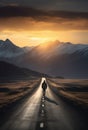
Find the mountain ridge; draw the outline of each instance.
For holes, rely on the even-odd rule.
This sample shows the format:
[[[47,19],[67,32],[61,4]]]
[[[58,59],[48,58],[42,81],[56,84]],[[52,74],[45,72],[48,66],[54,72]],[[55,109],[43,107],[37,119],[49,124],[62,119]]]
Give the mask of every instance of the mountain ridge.
[[[8,39],[4,40],[6,41],[0,40],[0,57],[7,57],[5,58],[15,57],[23,54],[28,52],[31,48],[32,47],[28,48],[30,47],[24,47],[22,48],[16,45],[11,41]]]
[[[4,61],[0,61],[0,78],[10,78],[8,77],[13,78],[13,77],[16,78],[22,78],[35,77],[40,77],[44,76],[48,77],[48,75],[34,71],[26,68],[22,68],[10,63]]]

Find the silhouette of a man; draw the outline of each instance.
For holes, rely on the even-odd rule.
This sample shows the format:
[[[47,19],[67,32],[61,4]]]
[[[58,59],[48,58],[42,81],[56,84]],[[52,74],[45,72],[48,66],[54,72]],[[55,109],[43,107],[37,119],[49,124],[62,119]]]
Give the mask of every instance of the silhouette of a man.
[[[47,88],[47,84],[44,79],[44,82],[42,83],[42,87],[44,94]]]

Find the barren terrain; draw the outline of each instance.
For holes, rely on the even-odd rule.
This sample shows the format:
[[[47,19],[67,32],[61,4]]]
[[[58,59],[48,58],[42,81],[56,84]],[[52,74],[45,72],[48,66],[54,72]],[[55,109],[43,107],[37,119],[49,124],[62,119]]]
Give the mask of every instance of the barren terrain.
[[[30,90],[34,90],[32,89],[35,88],[35,87],[38,83],[40,79],[30,79],[32,80],[17,81],[11,81],[8,83],[0,83],[0,108],[18,100],[28,93],[32,91]]]
[[[48,79],[48,81],[49,85],[58,89],[59,95],[60,95],[69,100],[72,101],[77,104],[82,106],[83,107],[87,107],[88,109],[88,80],[82,79],[84,80],[76,79]]]

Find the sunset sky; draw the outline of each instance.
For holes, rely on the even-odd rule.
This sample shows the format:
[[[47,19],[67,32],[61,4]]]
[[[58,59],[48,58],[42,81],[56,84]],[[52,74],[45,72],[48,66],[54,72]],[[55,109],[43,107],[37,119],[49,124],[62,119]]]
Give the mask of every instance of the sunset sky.
[[[26,46],[39,44],[48,41],[52,41],[57,40],[65,42],[70,41],[68,42],[79,43],[88,43],[88,0],[7,0],[0,0],[0,39],[4,40],[8,38],[14,42],[16,44],[20,46]]]

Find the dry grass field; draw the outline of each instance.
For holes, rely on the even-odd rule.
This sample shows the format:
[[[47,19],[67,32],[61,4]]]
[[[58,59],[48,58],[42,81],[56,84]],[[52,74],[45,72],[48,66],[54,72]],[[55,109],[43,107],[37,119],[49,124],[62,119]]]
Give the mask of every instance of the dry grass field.
[[[0,83],[0,108],[9,104],[16,101],[21,98],[32,90],[36,85],[39,81],[41,79],[30,79],[32,80],[18,81],[14,81],[7,83]]]
[[[53,87],[57,88],[60,95],[61,95],[70,100],[71,100],[80,105],[84,105],[84,106],[88,107],[88,80],[82,79],[84,80],[80,79],[48,79],[49,86],[50,85]]]

